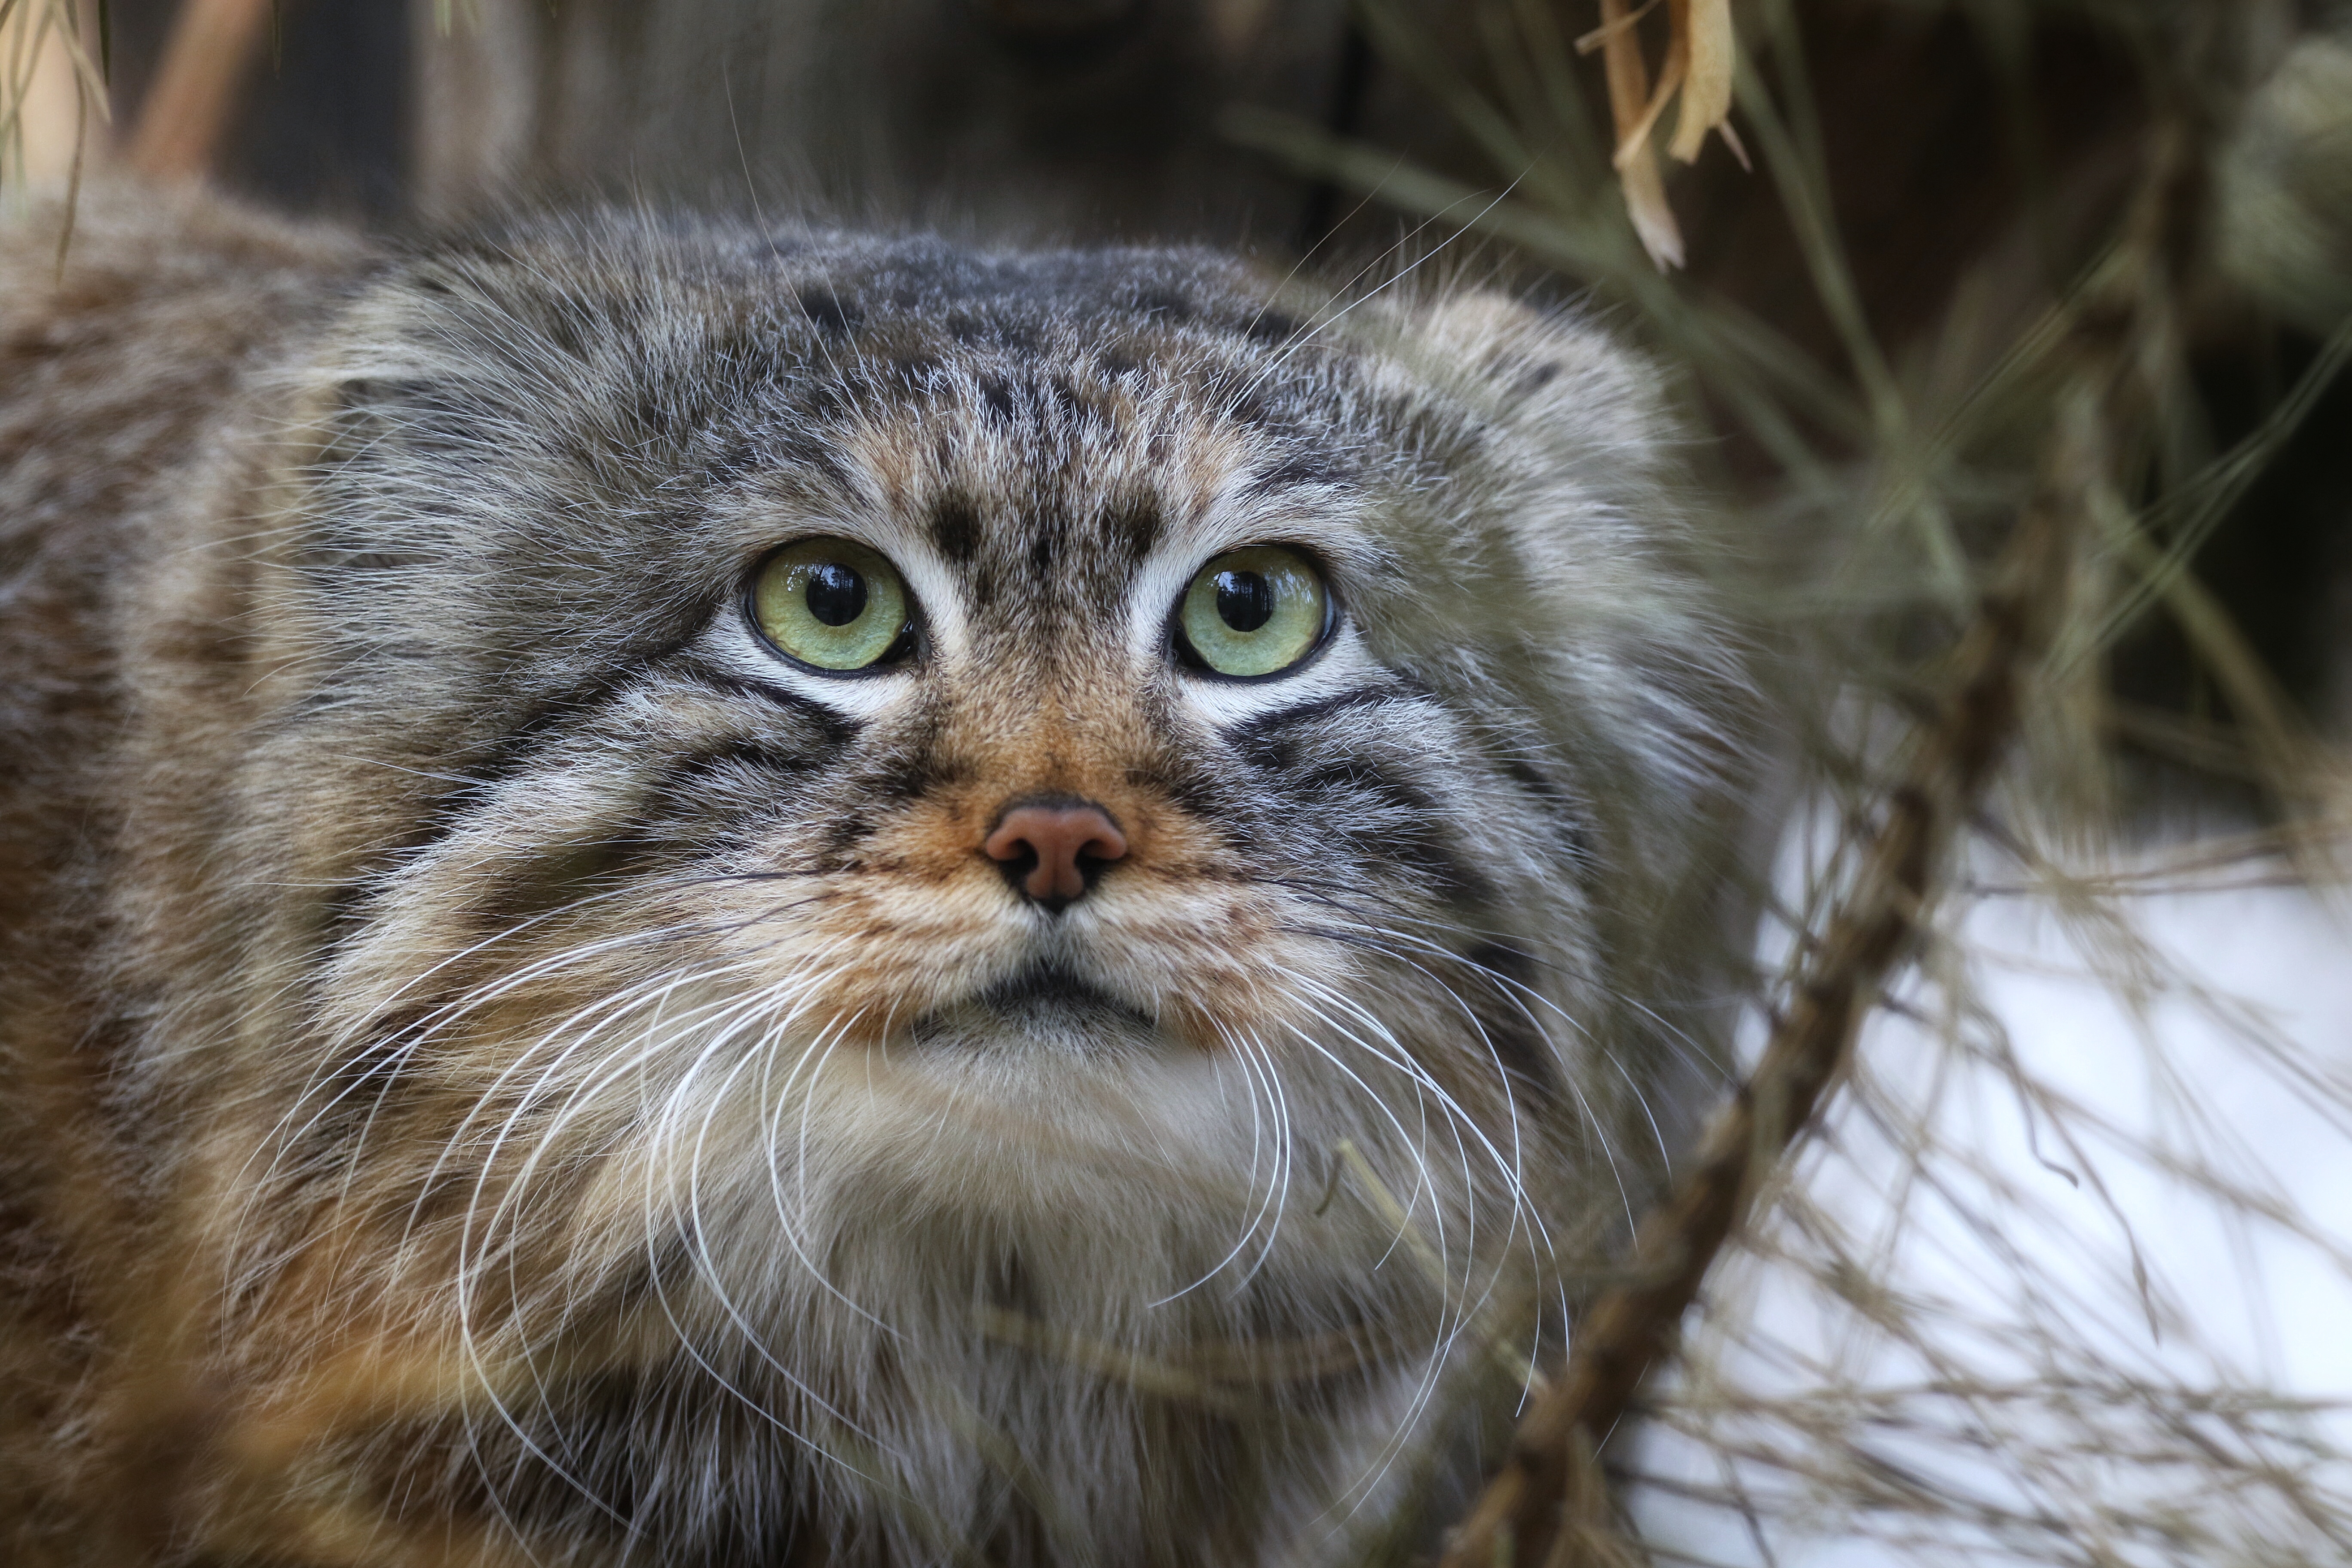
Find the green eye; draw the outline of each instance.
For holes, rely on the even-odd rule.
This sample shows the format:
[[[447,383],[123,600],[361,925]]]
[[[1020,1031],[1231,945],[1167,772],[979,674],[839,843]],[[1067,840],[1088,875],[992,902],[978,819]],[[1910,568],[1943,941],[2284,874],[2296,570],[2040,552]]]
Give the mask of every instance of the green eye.
[[[1274,675],[1297,663],[1319,643],[1330,618],[1329,595],[1318,573],[1300,552],[1276,546],[1251,546],[1223,553],[1211,560],[1193,579],[1178,607],[1178,622],[1183,638],[1201,664],[1219,674],[1239,679]]]
[[[760,630],[776,647],[793,658],[825,670],[852,671],[866,668],[887,658],[905,638],[909,629],[909,600],[898,574],[881,555],[867,547],[836,537],[799,541],[774,552],[761,567],[752,591],[752,609]]]

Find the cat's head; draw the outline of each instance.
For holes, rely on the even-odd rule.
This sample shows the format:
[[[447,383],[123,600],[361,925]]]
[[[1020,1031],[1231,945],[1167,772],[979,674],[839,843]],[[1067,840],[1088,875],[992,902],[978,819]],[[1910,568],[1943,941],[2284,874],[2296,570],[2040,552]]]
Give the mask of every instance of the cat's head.
[[[1432,1284],[1378,1266],[1410,1213],[1454,1310],[1479,1298],[1506,1251],[1542,1261],[1561,1226],[1620,1203],[1608,1171],[1667,1035],[1675,947],[1706,938],[1685,890],[1717,798],[1735,661],[1685,555],[1653,376],[1593,330],[1493,296],[1320,298],[1204,253],[1139,250],[991,257],[925,241],[771,240],[614,223],[424,257],[362,299],[316,372],[313,447],[298,471],[268,601],[279,718],[255,759],[261,849],[290,881],[301,1022],[273,1178],[322,1184],[386,1232],[384,1279],[485,1282],[476,1323],[541,1303],[568,1322],[659,1298],[672,1327],[771,1353],[828,1300],[889,1323],[992,1294],[1091,1333],[1153,1340],[1153,1312],[1308,1328],[1354,1323]]]

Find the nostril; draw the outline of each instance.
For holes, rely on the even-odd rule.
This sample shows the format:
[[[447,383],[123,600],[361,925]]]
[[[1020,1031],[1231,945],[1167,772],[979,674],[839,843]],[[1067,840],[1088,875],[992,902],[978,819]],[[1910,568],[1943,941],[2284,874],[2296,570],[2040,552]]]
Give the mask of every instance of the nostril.
[[[1039,868],[1042,858],[1027,840],[1024,838],[1009,845],[1010,854],[992,854],[1007,880],[1018,890]]]
[[[1085,893],[1107,866],[1128,854],[1128,844],[1117,823],[1104,808],[1090,802],[1027,803],[1006,810],[982,845],[983,853],[999,863],[1010,883],[1029,898],[1056,910]]]

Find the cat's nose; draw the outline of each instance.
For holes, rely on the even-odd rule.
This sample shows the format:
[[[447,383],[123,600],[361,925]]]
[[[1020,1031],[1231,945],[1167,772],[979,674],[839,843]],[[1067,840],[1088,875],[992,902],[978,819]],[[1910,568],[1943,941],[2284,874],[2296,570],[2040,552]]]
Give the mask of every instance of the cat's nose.
[[[982,851],[997,863],[1013,888],[1055,913],[1084,894],[1107,866],[1128,854],[1127,841],[1110,814],[1094,802],[1066,800],[1022,803],[1007,810],[984,841]]]

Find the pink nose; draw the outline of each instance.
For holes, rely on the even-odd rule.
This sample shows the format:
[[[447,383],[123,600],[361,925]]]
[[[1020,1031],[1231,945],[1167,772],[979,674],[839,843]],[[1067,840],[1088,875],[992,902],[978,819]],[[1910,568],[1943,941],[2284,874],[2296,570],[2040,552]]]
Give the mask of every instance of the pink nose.
[[[983,853],[1000,863],[1010,881],[1026,896],[1055,910],[1086,893],[1093,874],[1128,854],[1127,841],[1107,811],[1090,802],[1021,805],[1006,812],[982,845]]]

